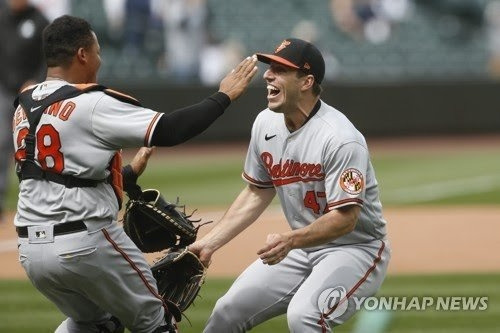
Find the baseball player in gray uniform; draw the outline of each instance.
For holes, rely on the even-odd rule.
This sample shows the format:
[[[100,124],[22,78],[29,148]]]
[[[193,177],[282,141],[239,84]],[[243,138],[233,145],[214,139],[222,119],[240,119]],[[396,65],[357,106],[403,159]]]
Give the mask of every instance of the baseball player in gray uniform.
[[[157,291],[156,282],[142,253],[128,237],[117,223],[117,216],[121,202],[120,148],[176,145],[200,133],[221,115],[231,102],[242,94],[257,70],[255,57],[248,57],[222,80],[218,92],[197,104],[166,114],[142,107],[137,100],[96,84],[100,60],[97,37],[86,20],[63,15],[47,27],[43,32],[44,50],[48,69],[46,81],[27,88],[16,100],[16,110],[13,120],[13,132],[16,164],[20,181],[17,211],[14,222],[19,238],[19,259],[33,285],[68,317],[55,332],[123,332],[123,325],[133,332],[175,332],[176,328],[167,306]]]
[[[280,234],[269,234],[264,246],[258,251],[259,258],[242,273],[223,297],[219,299],[206,325],[205,332],[243,332],[273,317],[286,313],[290,332],[326,332],[345,321],[355,313],[354,297],[371,296],[379,289],[386,274],[390,253],[377,183],[364,137],[343,114],[320,99],[321,87],[325,66],[321,53],[315,46],[302,40],[290,38],[283,41],[272,54],[257,54],[259,60],[271,65],[263,77],[267,84],[268,107],[257,116],[253,126],[242,178],[248,183],[218,224],[204,237],[190,246],[205,264],[209,264],[213,253],[256,220],[277,194],[291,231]]]

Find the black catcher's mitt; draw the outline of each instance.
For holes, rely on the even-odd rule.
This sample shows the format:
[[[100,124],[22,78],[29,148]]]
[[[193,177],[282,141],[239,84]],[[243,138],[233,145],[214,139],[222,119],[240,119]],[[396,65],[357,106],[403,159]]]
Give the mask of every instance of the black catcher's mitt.
[[[198,293],[204,281],[206,273],[206,269],[196,255],[184,248],[169,249],[164,256],[153,263],[151,268],[153,275],[157,281],[158,291],[166,303],[171,313],[177,321],[181,321],[181,314],[191,305]]]
[[[194,242],[196,237],[199,226],[195,227],[192,222],[200,222],[198,221],[189,220],[190,216],[185,215],[184,208],[181,212],[178,205],[166,201],[162,196],[158,190],[150,189],[142,192],[139,197],[129,200],[126,207],[124,217],[124,230],[141,251],[147,253],[156,252],[173,247],[184,247]]]

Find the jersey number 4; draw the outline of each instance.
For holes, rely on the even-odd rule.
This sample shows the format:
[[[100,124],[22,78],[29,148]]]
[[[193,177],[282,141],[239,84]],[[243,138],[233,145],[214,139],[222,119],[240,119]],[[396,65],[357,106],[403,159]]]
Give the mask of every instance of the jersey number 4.
[[[42,169],[57,173],[61,173],[64,168],[64,156],[60,150],[62,146],[59,133],[51,124],[43,124],[36,134],[36,147],[38,151],[37,158],[41,165]],[[17,147],[21,147],[25,138],[29,132],[28,128],[25,127],[19,130],[17,138]],[[26,160],[26,148],[19,148],[15,154],[15,159],[19,162]]]
[[[326,193],[324,192],[307,191],[304,197],[304,206],[310,209],[316,214],[320,214],[320,212],[321,208],[319,203],[318,202],[318,198],[326,198]],[[328,205],[325,205],[325,207],[322,213],[323,214],[329,213],[328,212]]]

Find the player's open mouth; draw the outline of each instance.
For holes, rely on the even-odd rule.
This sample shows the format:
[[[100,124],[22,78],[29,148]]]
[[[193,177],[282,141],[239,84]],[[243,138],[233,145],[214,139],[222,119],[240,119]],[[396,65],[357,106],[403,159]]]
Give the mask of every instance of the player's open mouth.
[[[277,96],[280,92],[280,90],[274,86],[270,84],[268,84],[267,87],[268,93],[268,97],[273,97]]]

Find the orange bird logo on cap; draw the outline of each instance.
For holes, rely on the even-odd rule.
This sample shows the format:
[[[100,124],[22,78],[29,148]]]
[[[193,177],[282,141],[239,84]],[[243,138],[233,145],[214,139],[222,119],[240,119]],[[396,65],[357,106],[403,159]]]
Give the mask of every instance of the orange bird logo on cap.
[[[275,53],[277,53],[284,49],[285,48],[289,45],[291,44],[291,42],[286,40],[285,40],[276,48]]]

